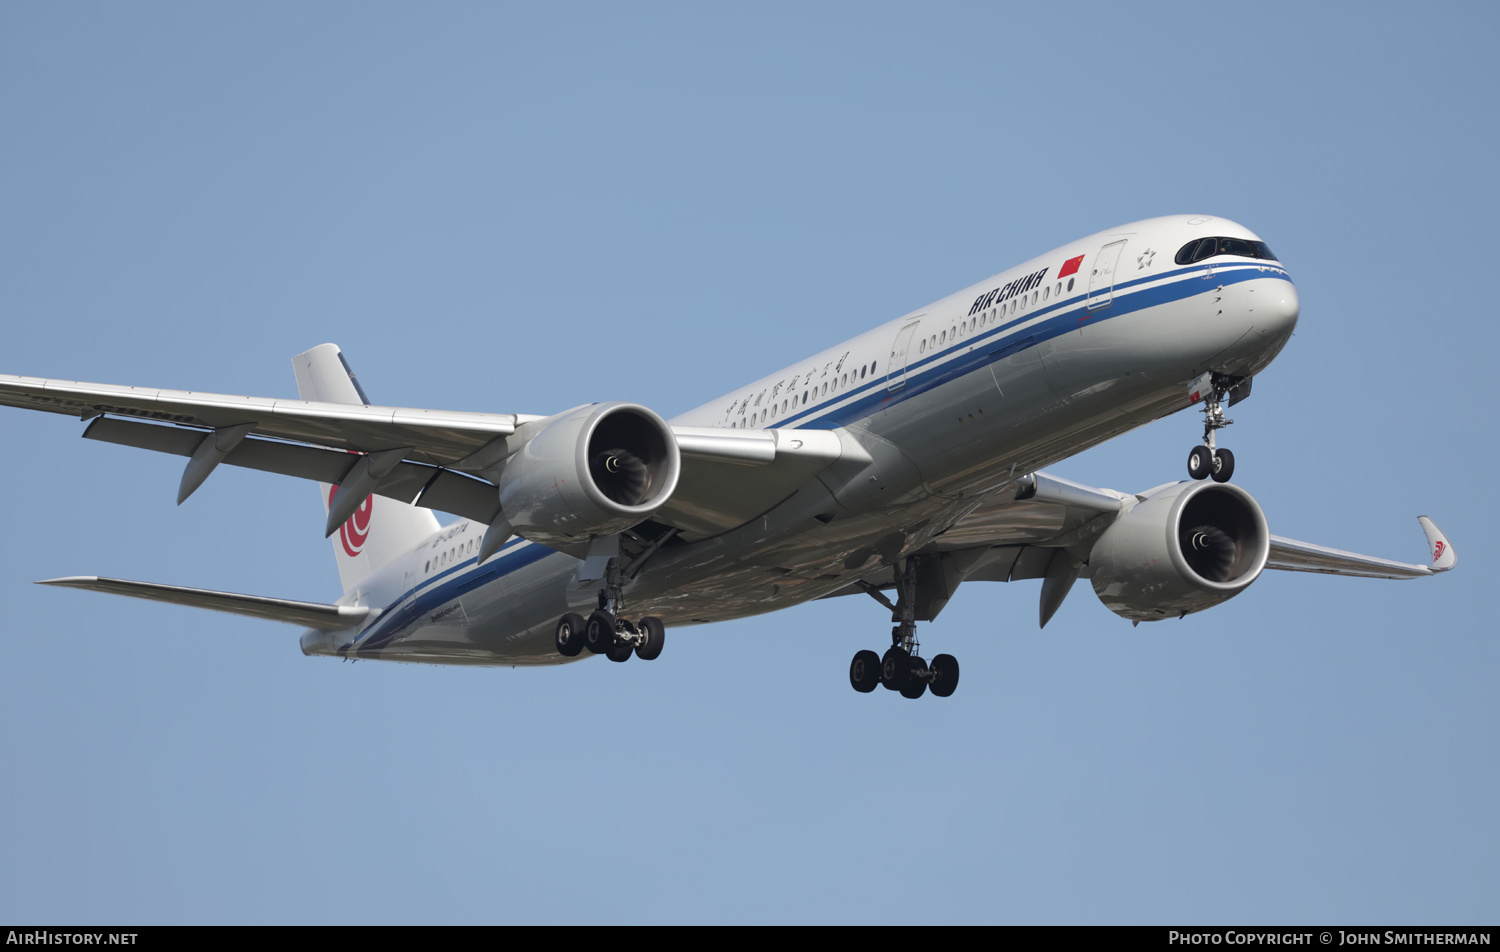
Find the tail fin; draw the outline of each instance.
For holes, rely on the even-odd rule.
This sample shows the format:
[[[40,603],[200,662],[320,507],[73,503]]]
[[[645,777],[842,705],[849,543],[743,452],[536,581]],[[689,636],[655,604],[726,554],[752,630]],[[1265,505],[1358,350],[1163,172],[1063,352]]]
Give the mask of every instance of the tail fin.
[[[384,497],[377,503],[372,495],[366,498],[358,509],[331,538],[344,591],[352,590],[369,575],[408,552],[440,528],[432,511]],[[369,401],[337,345],[324,343],[296,356],[293,363],[300,399],[324,402],[369,405]],[[325,514],[339,486],[320,483]]]

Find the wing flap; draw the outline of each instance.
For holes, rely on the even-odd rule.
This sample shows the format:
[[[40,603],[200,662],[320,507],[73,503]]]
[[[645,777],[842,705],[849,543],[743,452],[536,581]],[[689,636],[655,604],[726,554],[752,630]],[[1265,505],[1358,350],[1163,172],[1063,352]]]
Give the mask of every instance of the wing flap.
[[[378,482],[373,491],[380,495],[490,524],[498,509],[498,494],[494,484],[422,463],[402,462]],[[288,443],[247,437],[223,457],[226,464],[331,484],[341,483],[360,457],[347,451]],[[102,416],[92,422],[83,434],[85,438],[191,458],[204,437],[211,435],[200,430]]]
[[[40,581],[36,584],[87,590],[208,609],[325,630],[352,629],[371,614],[370,608],[316,603],[160,584],[99,577],[66,577]]]

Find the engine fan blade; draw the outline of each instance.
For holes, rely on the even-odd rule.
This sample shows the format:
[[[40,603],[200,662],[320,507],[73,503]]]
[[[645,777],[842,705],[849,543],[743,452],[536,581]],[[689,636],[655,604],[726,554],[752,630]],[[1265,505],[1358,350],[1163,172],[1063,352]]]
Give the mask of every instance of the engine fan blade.
[[[1203,578],[1216,582],[1228,581],[1235,560],[1236,550],[1235,542],[1227,532],[1212,525],[1201,525],[1184,532],[1182,549],[1189,566]]]
[[[612,448],[594,454],[590,461],[590,472],[596,484],[606,497],[621,505],[632,506],[640,504],[645,496],[649,481],[650,470],[647,464],[641,457],[624,448]]]

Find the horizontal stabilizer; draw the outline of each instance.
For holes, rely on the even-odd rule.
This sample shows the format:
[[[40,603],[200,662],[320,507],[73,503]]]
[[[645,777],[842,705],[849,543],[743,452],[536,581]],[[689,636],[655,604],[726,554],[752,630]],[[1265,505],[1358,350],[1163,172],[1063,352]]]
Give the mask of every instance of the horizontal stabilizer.
[[[70,587],[190,606],[243,615],[319,629],[332,630],[353,628],[370,614],[370,608],[334,605],[199,589],[145,582],[95,577],[67,577],[40,581],[36,584]]]
[[[1272,535],[1266,568],[1360,577],[1399,579],[1424,577],[1447,571],[1456,565],[1456,553],[1448,539],[1429,517],[1421,516],[1419,520],[1427,537],[1431,565],[1405,563],[1331,548]]]

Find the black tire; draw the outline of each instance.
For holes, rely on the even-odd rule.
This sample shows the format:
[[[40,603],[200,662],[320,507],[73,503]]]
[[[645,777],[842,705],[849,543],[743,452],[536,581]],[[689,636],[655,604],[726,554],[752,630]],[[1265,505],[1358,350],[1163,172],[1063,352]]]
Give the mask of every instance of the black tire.
[[[614,616],[608,611],[600,609],[591,613],[585,626],[585,645],[592,654],[605,654],[615,644],[616,622]]]
[[[902,648],[898,646],[893,646],[885,652],[881,659],[880,680],[881,684],[889,690],[897,691],[904,687],[909,676],[909,654]]]
[[[644,640],[639,644],[635,646],[635,653],[641,660],[648,661],[654,660],[661,654],[664,644],[664,637],[665,631],[663,622],[655,616],[647,616],[638,622],[638,631],[644,636]]]
[[[940,697],[950,697],[956,689],[959,679],[959,664],[954,656],[947,654],[940,654],[933,658],[930,666],[934,676],[930,685],[930,689],[933,695]]]
[[[909,660],[907,668],[908,674],[906,683],[900,688],[900,692],[903,697],[910,699],[920,698],[926,691],[928,687],[928,667],[925,661],[917,656]]]
[[[613,662],[622,663],[629,660],[633,653],[633,646],[626,643],[616,643],[609,648],[605,653],[609,660]]]
[[[1212,478],[1215,482],[1228,483],[1233,475],[1235,463],[1233,453],[1227,449],[1218,449],[1214,455]]]
[[[558,622],[555,632],[555,642],[558,653],[566,657],[575,657],[585,648],[585,620],[577,613],[570,612],[563,615]]]
[[[1210,475],[1214,468],[1213,456],[1208,447],[1200,445],[1193,448],[1189,456],[1187,466],[1190,477],[1195,480],[1202,479]]]
[[[855,691],[862,693],[870,693],[880,684],[881,658],[870,650],[860,650],[853,658],[850,668],[850,681]]]

